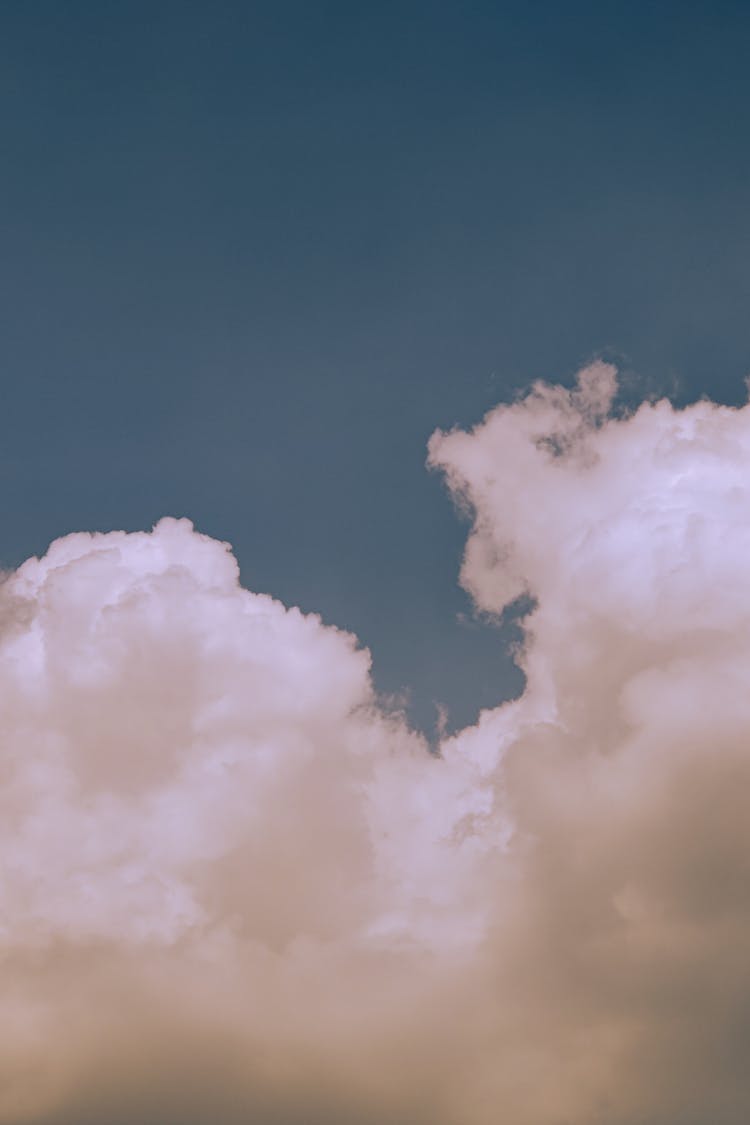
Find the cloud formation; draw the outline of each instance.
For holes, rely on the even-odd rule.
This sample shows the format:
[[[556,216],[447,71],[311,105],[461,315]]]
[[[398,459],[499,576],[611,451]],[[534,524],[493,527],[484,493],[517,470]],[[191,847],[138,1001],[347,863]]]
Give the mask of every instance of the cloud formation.
[[[581,373],[574,391],[539,383],[525,398],[491,412],[476,430],[434,435],[429,456],[474,520],[460,577],[481,611],[495,615],[523,595],[530,599],[519,660],[527,678],[525,693],[444,742],[437,756],[372,694],[368,655],[345,633],[241,587],[229,547],[199,534],[184,520],[163,520],[151,533],[71,534],[6,578],[0,590],[0,1125],[125,1125],[133,1122],[408,1125],[740,1125],[750,1115],[750,975],[746,951],[750,932],[750,577],[750,412],[702,402],[678,412],[666,401],[614,416],[615,371],[597,363]]]

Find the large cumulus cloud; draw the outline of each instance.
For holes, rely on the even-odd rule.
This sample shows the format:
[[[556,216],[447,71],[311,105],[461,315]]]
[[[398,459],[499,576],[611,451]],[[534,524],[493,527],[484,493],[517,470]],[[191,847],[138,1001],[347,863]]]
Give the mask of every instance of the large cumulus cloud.
[[[531,600],[519,660],[528,678],[523,697],[482,714],[477,725],[445,741],[437,756],[372,694],[367,653],[348,635],[241,587],[229,547],[199,535],[187,521],[164,520],[149,534],[70,535],[5,578],[0,595],[0,1123],[111,1125],[121,1122],[398,1123],[553,1125],[740,1125],[750,1110],[745,1058],[750,1044],[750,829],[746,815],[750,787],[750,412],[700,403],[679,412],[664,401],[614,416],[615,372],[600,363],[582,372],[574,391],[539,384],[525,398],[491,413],[475,431],[434,435],[429,455],[474,520],[461,575],[481,611],[496,615],[522,595]]]

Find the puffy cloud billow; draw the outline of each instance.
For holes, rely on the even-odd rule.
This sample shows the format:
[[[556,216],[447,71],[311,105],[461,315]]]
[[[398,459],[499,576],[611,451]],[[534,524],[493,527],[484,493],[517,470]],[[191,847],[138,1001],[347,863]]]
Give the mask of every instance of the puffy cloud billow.
[[[240,587],[232,552],[180,520],[165,519],[150,533],[70,534],[5,578],[0,591],[0,1121],[6,1125],[553,1125],[745,1125],[750,1113],[750,411],[702,402],[678,411],[665,400],[615,415],[616,372],[598,363],[582,372],[573,391],[537,384],[525,398],[492,411],[474,431],[434,435],[429,458],[474,520],[461,575],[479,610],[495,616],[524,596],[523,694],[444,742],[437,755],[372,693],[368,655],[350,635]]]

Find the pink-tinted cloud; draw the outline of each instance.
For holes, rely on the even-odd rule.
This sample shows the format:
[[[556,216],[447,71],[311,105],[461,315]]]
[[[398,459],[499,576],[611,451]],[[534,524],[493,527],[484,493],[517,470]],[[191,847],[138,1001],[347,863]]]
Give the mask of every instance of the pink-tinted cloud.
[[[492,412],[475,431],[434,435],[429,455],[474,519],[461,577],[482,611],[496,613],[523,593],[534,599],[519,658],[528,678],[523,697],[482,714],[477,725],[445,741],[439,758],[372,694],[368,656],[349,635],[241,588],[229,548],[196,533],[187,521],[164,520],[149,534],[70,535],[10,575],[0,589],[0,877],[0,1124],[105,1125],[138,1121],[312,1125],[317,1122],[554,1125],[741,1125],[749,1115],[748,1008],[750,725],[750,412],[701,403],[680,412],[659,402],[626,417],[610,417],[616,372],[600,363],[582,372],[574,392],[539,384],[526,398]]]

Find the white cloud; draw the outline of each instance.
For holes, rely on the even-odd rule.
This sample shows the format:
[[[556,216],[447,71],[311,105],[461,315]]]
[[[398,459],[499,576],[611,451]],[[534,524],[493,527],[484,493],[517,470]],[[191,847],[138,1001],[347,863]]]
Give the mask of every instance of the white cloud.
[[[748,1116],[748,853],[750,674],[750,409],[646,405],[630,417],[608,417],[617,382],[612,368],[599,363],[582,372],[574,392],[538,385],[525,399],[493,411],[475,431],[434,435],[429,455],[475,518],[461,577],[482,610],[495,613],[524,592],[534,599],[520,659],[527,675],[526,693],[445,742],[437,759],[399,717],[381,711],[370,687],[368,654],[350,636],[241,587],[229,548],[195,532],[187,521],[164,520],[149,534],[70,535],[9,577],[0,589],[0,877],[0,1122],[57,1125],[134,1121],[403,1122],[448,1125],[531,1125],[740,1124]]]

